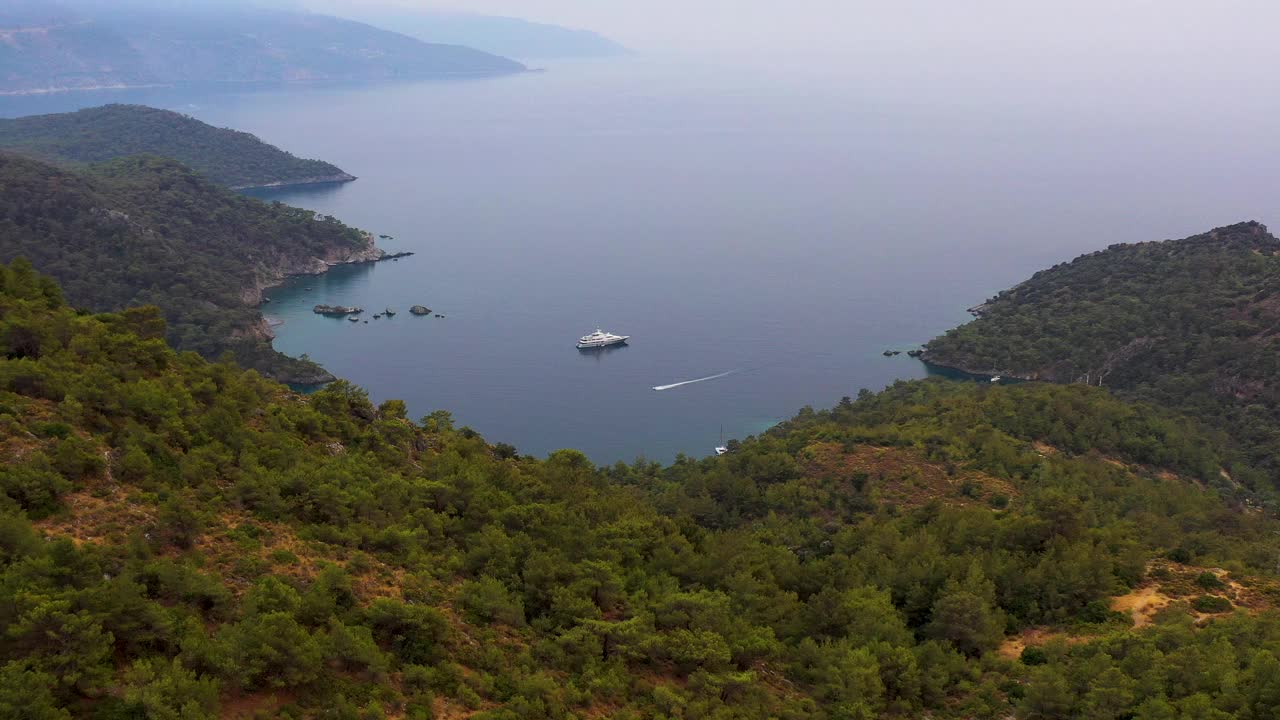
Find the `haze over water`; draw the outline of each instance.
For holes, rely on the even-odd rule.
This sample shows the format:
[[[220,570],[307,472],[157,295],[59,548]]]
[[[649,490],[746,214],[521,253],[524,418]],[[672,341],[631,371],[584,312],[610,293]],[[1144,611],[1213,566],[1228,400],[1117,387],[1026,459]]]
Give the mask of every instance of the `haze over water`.
[[[294,281],[272,292],[266,314],[279,320],[277,349],[309,356],[381,399],[404,398],[414,417],[443,408],[493,441],[540,455],[564,446],[581,449],[597,462],[709,454],[721,435],[743,438],[807,405],[829,406],[845,395],[925,374],[918,362],[881,355],[886,348],[908,350],[966,319],[964,309],[1048,266],[1112,243],[1179,237],[1243,219],[1269,219],[1277,177],[1265,155],[1280,148],[1255,115],[1224,106],[1211,124],[1115,97],[1042,94],[1032,103],[984,85],[924,93],[859,72],[840,78],[810,70],[694,66],[630,59],[554,66],[550,72],[484,80],[230,94],[155,93],[82,95],[0,107],[8,115],[122,101],[151,103],[256,134],[301,156],[323,158],[361,178],[344,186],[282,190],[262,196],[319,211],[394,239],[381,242],[389,250],[414,250],[414,257]],[[573,342],[596,327],[633,336],[631,346],[599,354],[579,354]],[[316,303],[363,305],[368,325],[315,316]],[[731,372],[722,377],[657,393],[650,388]],[[415,302],[448,316],[443,319],[410,317]],[[386,305],[401,311],[394,319],[371,320]]]

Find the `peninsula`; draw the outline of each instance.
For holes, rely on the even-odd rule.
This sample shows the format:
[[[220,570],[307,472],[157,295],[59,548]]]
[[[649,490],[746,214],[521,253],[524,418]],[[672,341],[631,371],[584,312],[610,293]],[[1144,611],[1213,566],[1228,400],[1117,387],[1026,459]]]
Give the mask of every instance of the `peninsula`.
[[[319,384],[335,379],[313,362],[286,357],[270,347],[273,332],[259,310],[264,290],[291,276],[320,274],[339,264],[379,261],[388,255],[376,245],[372,235],[310,211],[253,199],[214,184],[176,161],[148,156],[125,158],[71,170],[0,152],[0,234],[0,262],[22,257],[60,282],[69,303],[92,311],[117,311],[140,305],[158,305],[167,323],[166,338],[175,348],[194,351],[213,359],[228,351],[243,365],[283,381],[298,384]]]
[[[353,181],[354,176],[327,162],[299,158],[248,133],[215,127],[179,113],[138,105],[108,105],[69,113],[32,116],[0,121],[0,149],[18,153],[68,167],[104,162],[124,157],[147,155],[170,158],[184,164],[218,184],[237,189]]]
[[[972,373],[1105,387],[1123,397],[1172,407],[1226,431],[1255,464],[1280,477],[1280,376],[1275,371],[1280,342],[1280,241],[1258,222],[1244,222],[1179,240],[1114,245],[1043,271],[973,309],[977,319],[927,343],[924,361]]]

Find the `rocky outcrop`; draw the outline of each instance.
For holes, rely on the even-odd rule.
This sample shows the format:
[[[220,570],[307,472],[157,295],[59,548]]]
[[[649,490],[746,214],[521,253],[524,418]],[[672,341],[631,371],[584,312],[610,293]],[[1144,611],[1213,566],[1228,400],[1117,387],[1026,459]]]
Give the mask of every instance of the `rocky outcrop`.
[[[345,315],[358,314],[363,312],[363,308],[352,306],[333,306],[320,304],[313,307],[313,312],[317,314],[338,316]]]
[[[261,262],[256,273],[257,278],[253,286],[244,289],[241,293],[242,302],[247,305],[256,306],[261,304],[264,290],[279,284],[289,277],[319,275],[339,265],[375,262],[390,257],[386,252],[377,247],[372,234],[365,232],[361,234],[362,241],[357,247],[332,247],[320,256],[294,257],[279,255]]]
[[[275,339],[275,334],[270,323],[265,317],[260,315],[254,323],[247,327],[243,327],[232,330],[231,337],[234,339],[254,339],[268,341]]]
[[[281,255],[259,262],[255,270],[255,281],[251,286],[241,289],[240,299],[246,306],[259,307],[264,301],[263,291],[293,276],[319,275],[339,265],[373,262],[392,257],[376,246],[373,234],[365,232],[361,234],[361,243],[354,247],[332,247],[320,257],[292,257]],[[312,361],[290,359],[269,374],[276,380],[298,386],[317,386],[332,382],[337,378]],[[261,340],[269,342],[275,338],[270,322],[260,314],[252,325],[235,331],[234,337]],[[320,314],[347,315],[362,312],[363,308],[317,305],[312,310]]]
[[[388,253],[377,247],[373,233],[361,232],[361,242],[353,247],[332,247],[320,256],[302,257],[279,255],[260,261],[255,269],[255,282],[241,290],[240,299],[247,306],[258,307],[264,303],[264,291],[279,284],[290,277],[320,275],[338,266],[382,261],[412,255],[410,252]],[[313,362],[297,360],[271,373],[276,380],[300,386],[322,385],[334,381],[335,377]],[[269,341],[275,338],[270,323],[260,315],[253,325],[236,331],[236,337],[257,339]],[[364,308],[341,306],[315,305],[312,310],[319,315],[345,316],[362,313]]]
[[[298,386],[320,386],[336,381],[336,377],[318,365],[313,364],[313,369],[306,371],[300,371],[288,370],[277,373],[274,379],[288,384]]]
[[[410,308],[411,314],[419,316],[427,316],[431,314],[431,309],[421,305],[415,305]]]

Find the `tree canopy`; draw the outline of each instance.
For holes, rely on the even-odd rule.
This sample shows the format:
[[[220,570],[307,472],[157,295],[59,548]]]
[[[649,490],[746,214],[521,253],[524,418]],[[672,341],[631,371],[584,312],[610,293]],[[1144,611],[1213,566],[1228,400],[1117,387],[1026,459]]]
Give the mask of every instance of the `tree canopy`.
[[[22,157],[0,153],[0,262],[25,257],[40,271],[58,279],[70,304],[95,311],[118,311],[145,304],[163,308],[169,343],[182,350],[194,350],[211,359],[229,350],[244,364],[283,380],[332,379],[313,363],[289,358],[271,349],[266,325],[255,306],[262,287],[293,271],[316,272],[328,260],[339,261],[373,246],[368,236],[333,219],[277,203],[268,204],[215,186],[177,162],[147,156],[121,159],[73,173]]]
[[[77,165],[101,163],[128,157],[150,155],[173,159],[193,169],[215,183],[235,188],[354,179],[340,169],[326,162],[302,159],[262,141],[248,133],[213,127],[183,114],[144,106],[114,104],[67,113],[32,116],[0,121],[0,148],[50,162]]]
[[[1105,386],[1128,398],[1157,403],[1179,410],[1229,434],[1254,464],[1268,472],[1270,489],[1280,482],[1280,336],[1280,242],[1258,223],[1242,223],[1181,240],[1113,246],[1039,273],[981,306],[978,319],[928,343],[925,358],[928,362],[975,372]]]
[[[572,449],[538,460],[494,446],[441,411],[414,423],[394,401],[375,406],[360,389],[341,381],[306,397],[236,366],[169,349],[161,311],[146,307],[94,315],[71,310],[56,283],[20,259],[0,269],[0,633],[0,715],[42,718],[212,718],[232,707],[275,717],[673,718],[1274,717],[1280,629],[1268,598],[1280,596],[1273,570],[1280,524],[1223,475],[1234,451],[1194,423],[1159,408],[1129,404],[1096,387],[1037,384],[1003,387],[930,381],[905,383],[797,417],[717,458],[597,468]],[[1113,597],[1152,587],[1175,599],[1146,629],[1111,607]],[[1016,646],[1046,627],[1070,638]]]

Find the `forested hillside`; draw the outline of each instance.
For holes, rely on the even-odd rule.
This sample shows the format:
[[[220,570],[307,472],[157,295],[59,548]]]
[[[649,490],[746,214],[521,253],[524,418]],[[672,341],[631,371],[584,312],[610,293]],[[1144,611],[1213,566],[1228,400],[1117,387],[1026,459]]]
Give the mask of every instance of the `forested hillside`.
[[[87,316],[67,307],[56,284],[18,260],[0,271],[0,629],[0,716],[37,718],[390,717],[427,718],[973,718],[1272,718],[1280,701],[1280,625],[1274,612],[1279,522],[1245,504],[1224,474],[1233,458],[1196,425],[1085,386],[906,383],[797,418],[719,458],[596,469],[574,450],[537,461],[485,440],[439,411],[413,423],[397,400],[376,406],[346,382],[304,397],[249,372],[165,347],[163,320],[154,308]],[[1158,613],[1129,612],[1134,599],[1160,596],[1166,603]]]
[[[323,271],[326,263],[375,258],[380,253],[366,235],[331,218],[320,219],[312,212],[248,198],[212,184],[175,161],[145,157],[120,160],[73,173],[21,157],[0,154],[0,262],[22,256],[61,283],[71,304],[100,312],[149,304],[163,308],[168,325],[167,339],[178,349],[193,350],[211,358],[229,350],[244,364],[285,380],[300,382],[332,379],[316,365],[277,354],[269,345],[270,331],[256,309],[262,287],[287,273]]]
[[[216,183],[234,188],[355,180],[353,176],[330,164],[316,160],[304,160],[263,142],[251,134],[214,127],[178,113],[137,105],[108,105],[74,112],[0,120],[0,148],[55,163],[85,164],[105,162],[129,156],[152,155],[177,160]]]
[[[1165,404],[1227,431],[1276,482],[1280,477],[1280,242],[1259,223],[1242,223],[1181,240],[1114,246],[1041,272],[983,305],[978,319],[928,343],[925,360],[974,372],[1105,386],[1126,397]]]

